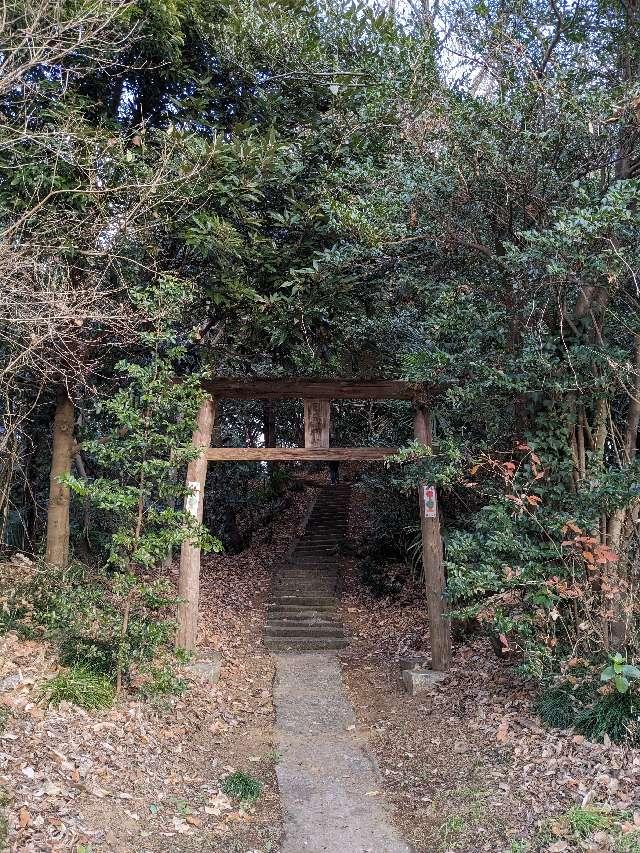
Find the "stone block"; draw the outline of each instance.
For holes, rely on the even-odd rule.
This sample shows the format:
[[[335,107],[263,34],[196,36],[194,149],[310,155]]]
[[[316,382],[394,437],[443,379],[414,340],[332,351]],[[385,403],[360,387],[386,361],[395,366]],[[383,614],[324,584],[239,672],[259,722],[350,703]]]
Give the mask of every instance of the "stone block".
[[[413,652],[415,653],[409,653],[399,658],[398,665],[401,672],[407,670],[420,669],[429,670],[431,661],[429,656],[423,653],[422,654]]]
[[[403,670],[403,681],[407,692],[413,696],[431,690],[447,677],[447,673],[426,669],[414,669]]]
[[[208,683],[213,685],[217,683],[220,677],[221,661],[221,655],[217,653],[213,653],[199,659],[187,665],[186,669],[193,674],[199,677]]]

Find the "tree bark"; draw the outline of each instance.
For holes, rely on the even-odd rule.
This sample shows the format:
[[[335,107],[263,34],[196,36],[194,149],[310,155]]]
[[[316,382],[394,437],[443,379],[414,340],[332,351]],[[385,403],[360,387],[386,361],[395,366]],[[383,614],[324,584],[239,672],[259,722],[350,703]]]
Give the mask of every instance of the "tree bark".
[[[69,524],[70,492],[69,487],[59,482],[61,476],[70,474],[74,448],[74,406],[65,390],[60,390],[57,399],[53,428],[53,442],[47,522],[46,561],[49,565],[64,568],[68,565],[70,530]]]
[[[444,571],[439,513],[435,488],[422,483],[419,488],[419,502],[422,536],[422,551],[425,586],[431,643],[432,665],[434,670],[443,671],[449,668],[452,655],[450,618],[447,613],[445,598],[446,581]],[[431,426],[426,410],[421,406],[416,409],[414,424],[414,434],[417,441],[427,446],[432,444]],[[427,489],[431,495],[435,507],[427,509]]]
[[[636,335],[634,341],[635,352],[634,357],[634,368],[635,372],[634,383],[629,394],[629,406],[622,450],[623,464],[630,465],[635,461],[637,453],[637,439],[640,422],[640,336]],[[626,646],[630,623],[626,598],[628,594],[624,587],[615,595],[613,603],[614,617],[611,621],[609,630],[611,647],[616,650],[622,650]],[[623,556],[623,533],[628,516],[628,508],[624,507],[615,511],[609,519],[607,530],[607,544],[619,554],[621,563],[620,578],[621,583],[627,581]]]
[[[180,598],[177,615],[176,647],[191,651],[195,650],[198,621],[200,574],[200,548],[187,540],[182,543],[178,593]],[[192,514],[201,523],[203,515],[204,489],[206,480],[207,464],[206,450],[210,445],[215,418],[215,401],[208,399],[202,403],[198,414],[196,428],[193,435],[193,445],[201,449],[200,456],[189,462],[187,472],[187,487],[189,491],[185,499],[185,512]]]

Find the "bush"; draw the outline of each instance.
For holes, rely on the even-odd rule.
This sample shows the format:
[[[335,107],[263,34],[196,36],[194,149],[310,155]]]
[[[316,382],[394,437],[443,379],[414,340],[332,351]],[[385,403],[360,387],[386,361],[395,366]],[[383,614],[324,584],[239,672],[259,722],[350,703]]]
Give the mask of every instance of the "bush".
[[[392,564],[380,559],[376,554],[364,559],[359,566],[363,583],[367,586],[376,597],[394,596],[399,594],[405,586],[410,573],[407,567],[402,564]]]
[[[143,675],[147,676],[139,688],[140,693],[147,697],[152,697],[166,695],[180,695],[186,691],[187,685],[185,681],[175,676],[169,667],[152,667]]]
[[[559,728],[575,727],[576,731],[593,741],[602,741],[606,734],[614,743],[640,744],[640,702],[635,690],[622,693],[609,688],[610,692],[603,692],[596,678],[592,674],[575,685],[567,681],[547,688],[540,695],[535,703],[535,710],[548,725]]]
[[[110,707],[113,703],[116,695],[114,685],[108,678],[82,666],[75,666],[50,680],[44,685],[43,694],[51,704],[57,707],[62,701],[68,701],[87,710],[93,710]]]
[[[542,692],[534,704],[534,708],[539,715],[549,726],[562,729],[569,728],[574,724],[576,713],[572,691],[566,686],[558,686],[548,688]]]
[[[636,745],[640,743],[640,704],[635,696],[630,693],[623,693],[615,692],[602,696],[592,705],[583,709],[577,714],[575,724],[576,730],[591,740],[602,741],[605,734],[615,743],[621,743],[625,742]]]
[[[228,796],[238,800],[242,803],[250,804],[255,802],[260,796],[262,787],[260,782],[249,774],[239,771],[231,774],[224,779],[222,786],[222,791]]]

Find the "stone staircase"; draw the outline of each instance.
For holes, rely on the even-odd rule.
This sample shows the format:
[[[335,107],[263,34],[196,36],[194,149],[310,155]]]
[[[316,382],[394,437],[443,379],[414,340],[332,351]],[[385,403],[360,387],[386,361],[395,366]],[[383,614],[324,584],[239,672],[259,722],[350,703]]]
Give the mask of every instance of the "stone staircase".
[[[274,578],[265,631],[264,644],[273,651],[307,651],[339,649],[349,644],[337,611],[338,597],[340,546],[347,533],[350,485],[331,485],[320,487],[304,531],[288,561],[282,565]]]

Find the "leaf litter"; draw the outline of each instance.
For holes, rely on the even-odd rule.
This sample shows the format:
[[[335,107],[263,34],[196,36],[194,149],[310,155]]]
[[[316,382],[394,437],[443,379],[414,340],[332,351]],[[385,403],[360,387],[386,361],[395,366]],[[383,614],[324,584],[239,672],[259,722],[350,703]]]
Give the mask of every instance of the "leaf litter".
[[[273,712],[271,686],[274,672],[272,659],[261,643],[272,566],[283,558],[305,510],[305,501],[300,499],[283,512],[268,543],[257,538],[249,548],[236,556],[216,555],[203,559],[199,649],[216,651],[221,657],[220,679],[215,686],[186,669],[180,676],[189,680],[189,690],[181,696],[164,696],[143,702],[126,696],[110,709],[91,713],[63,701],[57,709],[42,704],[40,686],[58,671],[54,650],[45,643],[22,639],[12,632],[0,638],[0,802],[7,817],[9,850],[30,853],[101,850],[111,853],[146,853],[202,850],[262,853],[277,849],[282,821],[274,769]],[[251,806],[233,801],[220,790],[227,774],[240,770],[248,772],[261,783],[261,797]]]
[[[340,654],[348,694],[355,708],[359,731],[367,737],[384,779],[384,796],[402,833],[419,853],[536,851],[585,851],[611,853],[640,851],[640,749],[590,741],[571,731],[548,729],[532,710],[534,687],[518,676],[508,662],[499,660],[484,637],[456,647],[452,669],[446,679],[429,692],[412,697],[404,691],[399,660],[416,652],[417,657],[429,657],[428,629],[422,592],[417,586],[405,590],[398,599],[378,599],[363,587],[355,559],[346,560],[341,612],[353,643]],[[565,816],[575,807],[596,810],[608,816],[605,828],[578,839]],[[366,506],[353,494],[350,541],[367,540]]]

